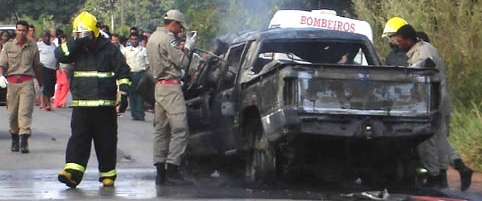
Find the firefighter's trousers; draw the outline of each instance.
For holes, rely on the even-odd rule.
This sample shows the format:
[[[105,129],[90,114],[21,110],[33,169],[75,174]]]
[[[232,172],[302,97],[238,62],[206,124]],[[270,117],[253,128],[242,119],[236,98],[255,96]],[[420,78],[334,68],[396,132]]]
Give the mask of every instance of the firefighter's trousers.
[[[99,171],[100,175],[104,175],[110,172],[110,174],[106,176],[115,178],[116,155],[117,147],[117,117],[115,107],[74,107],[72,113],[71,126],[72,134],[68,142],[66,153],[66,164],[76,164],[86,168],[89,158],[91,149],[92,141],[94,142],[94,146],[99,166]]]

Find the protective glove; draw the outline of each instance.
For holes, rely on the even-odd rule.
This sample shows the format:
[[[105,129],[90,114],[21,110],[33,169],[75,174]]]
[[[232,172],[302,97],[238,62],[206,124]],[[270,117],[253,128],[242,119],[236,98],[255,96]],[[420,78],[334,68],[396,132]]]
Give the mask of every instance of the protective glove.
[[[75,52],[77,52],[79,45],[72,39],[68,39],[68,40],[62,43],[59,48],[61,51],[63,55],[68,56],[71,54],[75,54]]]
[[[192,31],[191,34],[191,36],[187,36],[186,39],[185,43],[184,48],[188,49],[190,51],[194,49],[192,48],[194,48],[197,35],[197,31]]]
[[[119,92],[123,95],[128,95],[129,87],[127,84],[122,84],[120,85],[119,86]]]
[[[8,84],[8,81],[5,76],[0,76],[0,87],[2,88],[6,88]]]

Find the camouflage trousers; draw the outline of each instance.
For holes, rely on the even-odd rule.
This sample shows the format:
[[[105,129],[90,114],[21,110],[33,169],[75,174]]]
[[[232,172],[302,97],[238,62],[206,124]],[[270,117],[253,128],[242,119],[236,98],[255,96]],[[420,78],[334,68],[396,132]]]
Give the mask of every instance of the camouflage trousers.
[[[154,164],[159,163],[170,163],[176,165],[180,165],[187,144],[188,128],[187,122],[185,101],[180,84],[156,84],[155,89],[155,108],[154,127],[155,129],[153,145],[153,160]]]

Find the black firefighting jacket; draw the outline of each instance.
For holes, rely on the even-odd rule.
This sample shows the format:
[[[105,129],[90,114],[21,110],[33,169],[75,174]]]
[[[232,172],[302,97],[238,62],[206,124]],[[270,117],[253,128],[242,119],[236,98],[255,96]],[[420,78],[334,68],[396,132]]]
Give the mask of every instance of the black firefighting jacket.
[[[72,95],[72,106],[81,107],[115,106],[118,84],[120,91],[127,91],[130,84],[129,75],[130,69],[126,62],[124,57],[121,53],[119,48],[114,45],[107,39],[103,37],[98,37],[96,43],[90,46],[89,48],[77,45],[73,40],[69,40],[61,44],[59,48],[55,51],[55,55],[59,62],[64,63],[74,63],[74,69],[70,76],[71,80],[70,88]]]

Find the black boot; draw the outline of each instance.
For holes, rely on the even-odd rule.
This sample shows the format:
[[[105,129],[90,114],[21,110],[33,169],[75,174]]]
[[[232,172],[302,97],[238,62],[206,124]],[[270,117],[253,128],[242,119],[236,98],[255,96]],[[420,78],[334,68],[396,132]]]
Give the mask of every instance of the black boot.
[[[454,161],[454,168],[459,172],[461,184],[461,191],[465,191],[466,190],[470,187],[472,178],[473,170],[471,169],[467,166],[464,163],[461,159],[457,159],[455,160]]]
[[[440,174],[439,174],[435,176],[429,175],[427,178],[427,182],[425,186],[426,188],[433,189],[440,189],[441,185],[440,187],[441,182],[441,178]]]
[[[79,171],[68,169],[63,169],[65,170],[61,170],[58,174],[58,180],[62,183],[71,188],[76,188],[77,185],[82,181],[83,173]]]
[[[157,172],[155,184],[158,185],[163,185],[166,179],[166,176],[165,163],[157,163],[155,164]]]
[[[440,172],[440,188],[446,188],[450,187],[448,185],[447,175],[447,171],[445,169],[441,169]]]
[[[29,153],[28,145],[28,141],[29,135],[21,135],[21,140],[20,145],[21,153]]]
[[[172,181],[177,183],[181,183],[185,182],[185,180],[183,176],[179,173],[178,166],[173,164],[167,163],[167,177],[169,181]]]
[[[18,152],[19,150],[19,136],[20,135],[11,133],[12,142],[11,147],[11,151],[14,152]]]

